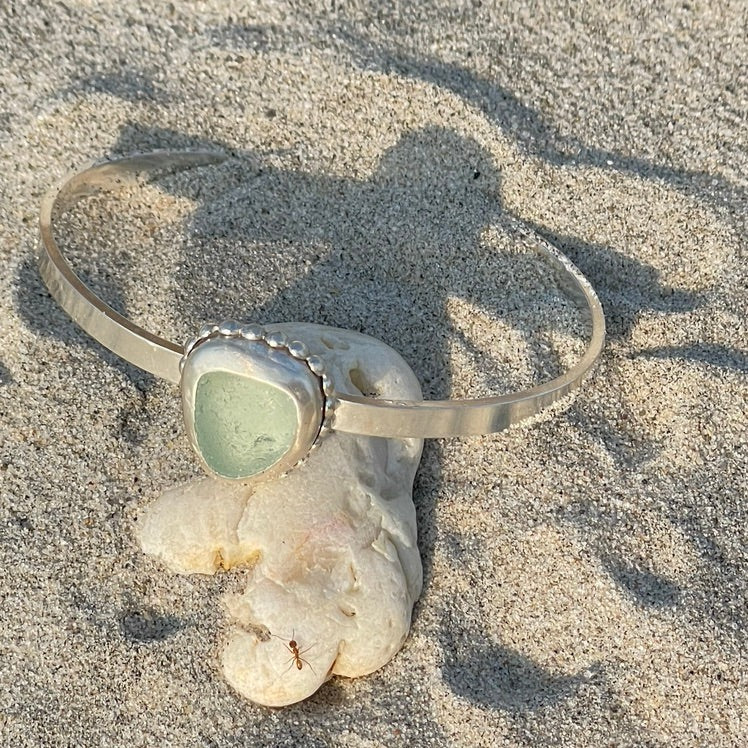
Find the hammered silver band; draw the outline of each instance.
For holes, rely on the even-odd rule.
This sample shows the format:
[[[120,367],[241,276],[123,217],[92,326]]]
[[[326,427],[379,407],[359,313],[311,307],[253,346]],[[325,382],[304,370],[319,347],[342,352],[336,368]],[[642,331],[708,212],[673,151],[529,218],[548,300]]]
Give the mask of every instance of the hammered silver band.
[[[393,401],[339,394],[336,398],[334,430],[371,436],[433,438],[482,434],[497,432],[536,414],[580,385],[599,357],[604,344],[605,324],[602,306],[590,283],[565,255],[539,236],[525,231],[536,250],[556,273],[563,288],[586,315],[591,331],[588,347],[580,360],[564,374],[539,386],[512,394],[476,399],[429,401]],[[225,154],[205,151],[157,151],[88,165],[66,176],[43,200],[40,218],[42,249],[40,257],[41,274],[52,295],[75,322],[100,343],[129,362],[155,375],[176,383],[180,382],[180,362],[184,354],[184,347],[144,330],[113,309],[91,291],[74,272],[55,241],[52,218],[81,198],[105,190],[113,190],[144,175],[220,163],[229,158]]]

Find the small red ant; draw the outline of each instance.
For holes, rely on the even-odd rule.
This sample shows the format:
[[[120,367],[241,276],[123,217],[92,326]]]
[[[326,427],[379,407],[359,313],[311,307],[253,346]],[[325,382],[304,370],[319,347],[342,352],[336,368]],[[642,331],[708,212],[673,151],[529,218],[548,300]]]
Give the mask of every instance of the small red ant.
[[[310,662],[302,657],[302,656],[316,645],[313,644],[301,651],[295,639],[295,630],[292,634],[292,638],[286,643],[285,639],[275,634],[270,634],[273,636],[283,641],[285,647],[292,655],[289,661],[289,666],[284,673],[294,664],[298,670],[302,670],[304,664],[306,664],[316,676],[316,672]]]

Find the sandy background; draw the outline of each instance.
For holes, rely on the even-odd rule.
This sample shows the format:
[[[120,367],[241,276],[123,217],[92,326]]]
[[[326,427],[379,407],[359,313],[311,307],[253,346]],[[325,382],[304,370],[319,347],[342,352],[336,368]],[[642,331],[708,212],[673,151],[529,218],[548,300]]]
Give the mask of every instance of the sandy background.
[[[745,3],[608,4],[413,3],[395,12],[385,3],[170,2],[5,2],[0,5],[0,483],[0,744],[11,746],[744,746],[748,741],[746,470],[747,276],[745,260],[748,53]],[[217,661],[224,618],[219,596],[241,584],[241,573],[212,578],[173,577],[137,549],[131,526],[139,506],[199,471],[183,436],[176,389],[119,361],[76,329],[45,292],[34,265],[38,204],[45,189],[71,166],[104,155],[153,147],[217,147],[233,155],[227,163],[88,203],[68,219],[59,233],[84,276],[112,303],[162,334],[181,340],[203,321],[221,318],[316,321],[360,330],[387,341],[411,363],[429,397],[510,390],[553,375],[579,348],[580,322],[538,262],[515,248],[510,226],[516,220],[561,244],[600,292],[609,322],[609,341],[601,366],[570,408],[557,417],[499,436],[428,443],[414,490],[426,584],[405,649],[384,670],[358,681],[332,680],[306,703],[274,712],[243,701],[221,679]]]

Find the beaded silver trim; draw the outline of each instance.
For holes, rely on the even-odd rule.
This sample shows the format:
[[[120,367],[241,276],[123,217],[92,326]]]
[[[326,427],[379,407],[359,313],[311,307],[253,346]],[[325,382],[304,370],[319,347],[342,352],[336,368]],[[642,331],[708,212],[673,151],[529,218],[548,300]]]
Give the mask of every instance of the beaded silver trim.
[[[184,346],[184,352],[179,364],[180,374],[188,357],[195,347],[210,339],[221,338],[244,338],[248,340],[264,342],[268,347],[284,352],[296,359],[305,363],[311,373],[319,379],[321,389],[324,396],[323,411],[320,430],[311,448],[312,451],[319,446],[320,440],[329,434],[333,429],[335,410],[338,404],[332,380],[329,375],[323,358],[315,354],[310,354],[304,342],[289,338],[281,331],[268,332],[264,326],[254,323],[243,325],[233,320],[225,320],[218,324],[205,324],[199,329],[198,334],[187,341]],[[306,458],[302,458],[296,465],[302,464]]]

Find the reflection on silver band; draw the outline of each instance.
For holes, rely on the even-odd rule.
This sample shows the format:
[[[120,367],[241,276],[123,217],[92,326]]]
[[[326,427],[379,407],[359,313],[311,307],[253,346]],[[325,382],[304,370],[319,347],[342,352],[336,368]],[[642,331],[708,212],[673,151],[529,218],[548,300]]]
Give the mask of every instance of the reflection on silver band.
[[[601,305],[591,285],[566,256],[539,236],[523,230],[535,249],[556,273],[562,287],[586,314],[591,330],[590,342],[582,358],[569,370],[555,379],[530,389],[502,396],[461,400],[398,402],[340,394],[337,399],[334,429],[345,432],[388,437],[445,437],[497,432],[536,414],[577,387],[596,362],[604,345],[605,323]],[[50,292],[70,317],[99,342],[134,365],[173,382],[179,382],[183,346],[154,335],[136,325],[103,302],[77,277],[59,248],[53,235],[52,218],[80,198],[105,190],[113,190],[145,174],[221,163],[229,158],[222,153],[201,151],[179,152],[161,151],[93,164],[67,176],[43,201],[40,219],[42,246],[40,270]]]

